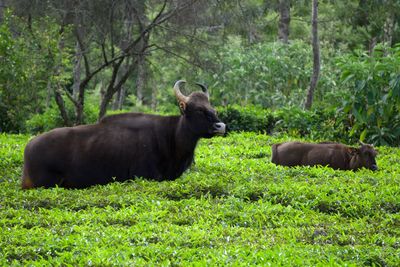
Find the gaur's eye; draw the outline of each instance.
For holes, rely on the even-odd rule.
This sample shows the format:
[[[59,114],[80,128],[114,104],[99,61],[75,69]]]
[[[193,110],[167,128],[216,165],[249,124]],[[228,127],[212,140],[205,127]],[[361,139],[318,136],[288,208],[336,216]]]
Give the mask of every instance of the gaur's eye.
[[[207,119],[207,120],[212,121],[213,121],[213,117],[211,113],[207,111],[205,111],[204,114]]]

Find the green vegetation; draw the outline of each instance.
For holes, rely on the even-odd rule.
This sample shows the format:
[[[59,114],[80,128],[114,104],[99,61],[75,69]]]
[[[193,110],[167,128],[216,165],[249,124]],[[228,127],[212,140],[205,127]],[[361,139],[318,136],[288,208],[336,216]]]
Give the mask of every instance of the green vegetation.
[[[67,190],[59,188],[21,191],[19,181],[21,173],[23,149],[30,136],[0,134],[0,265],[63,266],[111,266],[153,265],[198,266],[239,265],[289,266],[400,266],[400,148],[378,147],[379,154],[377,160],[380,171],[374,172],[364,169],[358,172],[338,171],[324,167],[309,167],[287,168],[270,164],[270,147],[273,143],[294,139],[289,137],[278,137],[254,133],[233,133],[227,137],[202,140],[196,151],[196,164],[180,178],[171,182],[156,182],[140,179],[124,183],[114,183],[104,186],[96,186],[83,190]]]
[[[383,46],[377,46],[372,56],[361,53],[356,56],[348,56],[342,59],[339,65],[343,71],[342,78],[346,84],[350,84],[350,88],[351,96],[344,101],[340,110],[351,115],[353,122],[353,126],[349,134],[359,136],[361,140],[367,138],[371,142],[381,145],[400,145],[400,44],[391,49]]]
[[[60,0],[44,1],[3,0],[0,8],[0,265],[57,266],[165,265],[184,266],[258,265],[283,266],[400,266],[400,148],[400,68],[400,2],[396,0],[379,1],[357,0],[319,1],[319,35],[321,54],[321,72],[311,111],[303,108],[313,66],[311,40],[311,1],[265,0],[242,1],[196,0],[177,1],[151,0],[97,1],[81,0],[72,5]],[[181,89],[187,94],[196,89],[194,81],[209,85],[211,102],[231,131],[229,137],[202,140],[196,151],[196,164],[176,181],[159,183],[143,179],[80,190],[46,189],[23,191],[19,188],[24,147],[32,135],[58,127],[94,123],[105,114],[133,111],[163,114],[177,114],[178,110],[171,86],[177,79],[186,79],[189,87]],[[329,168],[283,168],[270,163],[271,144],[292,139],[335,141],[351,144],[360,140],[377,145],[379,171],[335,171]],[[11,133],[26,133],[30,135],[7,135]]]
[[[377,145],[400,146],[400,46],[400,2],[396,0],[379,1],[355,0],[319,1],[319,34],[321,58],[321,73],[314,96],[312,111],[302,111],[313,67],[311,40],[311,1],[265,0],[242,1],[192,0],[182,1],[144,0],[101,1],[95,6],[88,0],[82,0],[76,5],[67,5],[62,0],[42,1],[3,0],[0,10],[0,132],[34,134],[57,127],[91,123],[104,115],[119,110],[140,110],[165,113],[177,110],[171,87],[177,79],[186,79],[189,83],[185,94],[195,90],[194,81],[209,85],[212,104],[226,110],[228,116],[238,117],[230,107],[241,107],[244,120],[233,120],[232,129],[269,132],[273,129],[311,138],[326,138],[351,142],[360,140]],[[281,34],[286,25],[288,42],[282,41]],[[291,19],[285,19],[284,6]],[[258,106],[257,110],[248,109],[250,105]],[[268,118],[259,117],[268,112]],[[256,121],[251,112],[256,112]]]

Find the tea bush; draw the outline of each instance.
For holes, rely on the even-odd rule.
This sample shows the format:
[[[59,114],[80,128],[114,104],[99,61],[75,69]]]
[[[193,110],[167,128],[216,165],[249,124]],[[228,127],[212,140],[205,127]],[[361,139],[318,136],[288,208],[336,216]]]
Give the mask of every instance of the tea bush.
[[[166,266],[170,265],[181,266],[229,265],[240,266],[256,265],[273,266],[399,266],[400,232],[400,148],[378,147],[379,153],[377,160],[379,170],[375,172],[363,169],[357,172],[337,171],[327,167],[305,167],[287,168],[270,163],[272,143],[296,139],[288,136],[270,136],[263,134],[246,132],[230,134],[227,138],[219,137],[201,140],[196,151],[196,164],[175,181],[156,182],[144,179],[92,187],[82,190],[67,190],[62,188],[21,190],[20,183],[23,149],[31,136],[0,134],[0,266]]]
[[[217,108],[219,118],[228,125],[229,131],[242,131],[279,134],[285,133],[291,136],[306,137],[313,139],[324,140],[341,141],[347,143],[355,142],[358,140],[353,136],[349,136],[349,123],[344,114],[338,113],[334,108],[317,108],[310,111],[297,108],[283,108],[273,111],[255,106],[249,106],[243,107],[236,105]]]
[[[230,131],[246,131],[271,133],[271,132],[275,125],[276,119],[271,111],[267,109],[263,109],[255,106],[251,106],[241,107],[237,105],[232,105],[234,106],[220,107],[217,108],[218,116],[221,120],[228,125]]]

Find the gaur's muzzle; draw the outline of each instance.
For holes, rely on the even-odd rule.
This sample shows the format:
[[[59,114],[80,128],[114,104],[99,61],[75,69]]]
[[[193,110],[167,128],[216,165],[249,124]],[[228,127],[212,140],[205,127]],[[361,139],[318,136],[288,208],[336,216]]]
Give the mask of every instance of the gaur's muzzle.
[[[219,135],[224,135],[226,131],[226,125],[224,123],[220,122],[213,124],[214,131],[213,132],[213,133]]]

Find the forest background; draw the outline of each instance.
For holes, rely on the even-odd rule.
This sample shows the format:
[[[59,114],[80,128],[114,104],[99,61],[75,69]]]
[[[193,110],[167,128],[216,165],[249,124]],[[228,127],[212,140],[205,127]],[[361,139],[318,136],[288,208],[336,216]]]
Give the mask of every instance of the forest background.
[[[140,0],[55,1],[1,0],[0,6],[0,132],[33,134],[61,126],[68,126],[95,122],[104,115],[116,112],[136,111],[166,114],[179,114],[171,87],[174,82],[183,78],[190,82],[185,93],[197,90],[193,82],[201,82],[210,86],[211,102],[216,106],[221,118],[233,130],[268,132],[284,132],[290,135],[315,139],[330,139],[349,143],[360,140],[378,145],[400,145],[400,139],[400,2],[395,0],[379,1],[372,0],[330,1],[318,1],[318,42],[320,50],[320,73],[311,108],[304,108],[313,70],[312,27],[312,1],[267,0],[234,1],[212,0]]]

